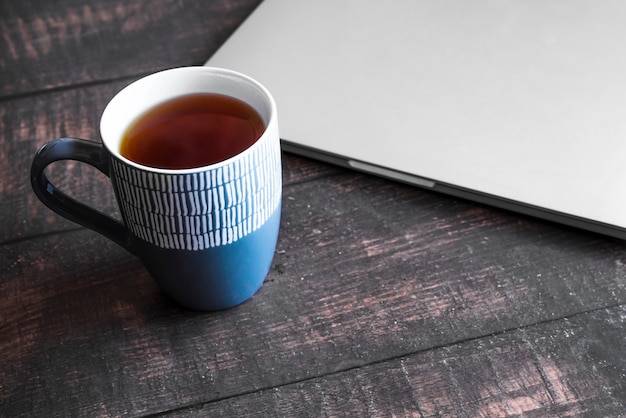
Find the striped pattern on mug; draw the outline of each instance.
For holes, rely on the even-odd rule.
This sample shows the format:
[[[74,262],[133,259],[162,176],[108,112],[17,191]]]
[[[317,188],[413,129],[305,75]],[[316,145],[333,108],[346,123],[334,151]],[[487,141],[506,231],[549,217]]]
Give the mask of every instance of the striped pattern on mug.
[[[177,174],[161,173],[133,167],[116,158],[112,158],[111,170],[115,173],[112,177],[117,191],[123,218],[131,232],[141,239],[163,248],[196,251],[232,243],[259,229],[274,212],[281,201],[282,178],[280,149],[279,145],[261,139],[250,151],[226,164],[193,173]]]

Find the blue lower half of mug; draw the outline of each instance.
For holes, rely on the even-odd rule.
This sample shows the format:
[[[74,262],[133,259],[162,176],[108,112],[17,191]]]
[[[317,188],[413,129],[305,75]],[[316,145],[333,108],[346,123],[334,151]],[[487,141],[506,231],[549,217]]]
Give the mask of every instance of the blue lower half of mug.
[[[173,300],[182,305],[193,310],[212,311],[233,307],[247,300],[258,291],[270,269],[276,246],[280,221],[281,208],[280,203],[277,208],[261,227],[232,243],[196,251],[165,249],[137,238],[135,242],[137,253],[154,279]]]

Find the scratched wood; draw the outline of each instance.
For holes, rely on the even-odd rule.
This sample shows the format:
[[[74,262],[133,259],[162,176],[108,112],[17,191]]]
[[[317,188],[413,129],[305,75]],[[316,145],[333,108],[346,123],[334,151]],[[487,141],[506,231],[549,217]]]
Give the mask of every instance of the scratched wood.
[[[47,142],[62,136],[70,136],[88,139],[99,140],[98,129],[99,116],[110,98],[127,83],[118,82],[81,89],[73,89],[0,102],[0,145],[2,152],[0,174],[4,181],[1,191],[0,208],[0,226],[6,234],[3,239],[10,238],[14,239],[62,229],[75,228],[75,225],[56,216],[40,203],[32,191],[29,180],[30,164],[37,149]],[[49,178],[70,195],[103,211],[114,215],[118,213],[108,178],[86,164],[75,162],[53,164],[48,171]]]
[[[588,313],[569,320],[558,320],[425,351],[366,366],[227,399],[177,410],[167,416],[203,417],[260,416],[406,416],[437,417],[443,416],[468,417],[520,416],[537,417],[623,416],[626,400],[626,361],[619,347],[623,345],[626,310],[622,306]]]
[[[0,416],[139,416],[162,413],[173,416],[231,416],[235,415],[326,416],[622,416],[626,414],[625,243],[286,155],[282,229],[271,273],[258,295],[237,308],[217,313],[194,313],[178,307],[160,292],[137,259],[101,236],[60,219],[37,202],[27,182],[28,165],[37,147],[53,137],[68,135],[97,139],[97,121],[106,102],[118,89],[142,74],[174,66],[202,63],[255,7],[258,0],[50,1],[0,2],[0,253]],[[107,179],[81,163],[51,167],[50,175],[78,197],[109,213],[117,211]]]
[[[103,416],[160,413],[288,385],[388,362],[397,369],[396,359],[420,354],[408,373],[416,380],[427,377],[418,373],[421,355],[435,350],[442,357],[452,346],[554,321],[566,324],[588,312],[620,308],[626,300],[622,244],[451,199],[371,177],[347,172],[286,186],[282,230],[272,270],[263,288],[252,300],[235,309],[214,314],[191,313],[170,303],[157,289],[139,262],[114,244],[87,230],[48,235],[2,247],[0,326],[3,385],[0,394],[3,410],[13,417],[26,410],[37,415],[52,411],[60,415]],[[516,356],[491,358],[488,352],[482,360],[469,364],[456,388],[471,399],[475,382],[470,376],[481,372],[487,384],[497,386],[501,380],[482,371],[485,362],[499,361],[498,369],[514,368],[505,384],[529,385]],[[600,352],[597,361],[614,361],[622,352],[623,334],[613,334],[615,351],[611,357]],[[604,403],[606,395],[587,395],[579,401]],[[444,402],[448,397],[431,387],[432,402]],[[617,374],[606,377],[608,387],[620,388]],[[600,348],[604,341],[592,333],[586,342]],[[596,330],[597,336],[611,330],[610,325]],[[342,396],[351,396],[352,387],[346,386]],[[475,408],[489,407],[486,400]],[[580,367],[594,368],[589,361]]]
[[[176,66],[202,64],[258,4],[260,0],[241,0],[219,1],[187,0],[84,1],[74,0],[52,1],[44,0],[0,1],[0,72],[2,79],[0,94],[5,95],[25,94],[34,91],[138,75]]]

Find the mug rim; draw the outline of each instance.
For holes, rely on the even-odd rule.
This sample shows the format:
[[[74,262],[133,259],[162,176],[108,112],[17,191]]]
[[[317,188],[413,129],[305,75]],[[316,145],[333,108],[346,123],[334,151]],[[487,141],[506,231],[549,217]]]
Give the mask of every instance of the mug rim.
[[[234,70],[219,67],[201,66],[186,66],[162,70],[142,77],[129,84],[115,94],[109,101],[105,107],[100,118],[100,134],[103,146],[112,156],[126,164],[140,170],[163,174],[169,174],[174,175],[200,173],[212,169],[216,169],[231,164],[235,161],[240,159],[253,152],[262,145],[264,138],[272,134],[271,131],[276,124],[276,104],[274,98],[266,87],[252,77]],[[118,149],[113,148],[105,136],[105,125],[113,109],[128,91],[144,84],[151,83],[156,78],[168,76],[175,73],[199,74],[203,73],[236,79],[246,82],[258,90],[269,104],[268,117],[262,134],[255,142],[240,152],[224,160],[202,166],[182,169],[169,169],[150,166],[138,163],[123,156]],[[135,117],[133,121],[155,106],[172,99],[195,93],[182,93],[178,95],[173,95],[169,99],[153,103]],[[129,125],[124,128],[128,129]]]

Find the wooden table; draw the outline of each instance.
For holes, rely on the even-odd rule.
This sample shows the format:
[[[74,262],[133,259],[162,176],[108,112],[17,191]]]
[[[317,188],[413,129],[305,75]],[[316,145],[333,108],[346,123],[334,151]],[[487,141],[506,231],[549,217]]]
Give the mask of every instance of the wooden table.
[[[0,416],[166,416],[531,416],[626,416],[626,245],[621,242],[285,154],[283,215],[280,238],[271,271],[258,295],[236,308],[215,313],[192,312],[179,307],[162,294],[138,260],[117,245],[48,211],[35,197],[28,182],[29,165],[36,148],[55,137],[70,136],[98,139],[98,118],[108,100],[125,85],[148,73],[171,67],[202,64],[256,6],[259,0],[146,0],[129,2],[125,0],[0,1]],[[108,179],[84,163],[56,163],[48,172],[58,186],[105,212],[119,214]]]

